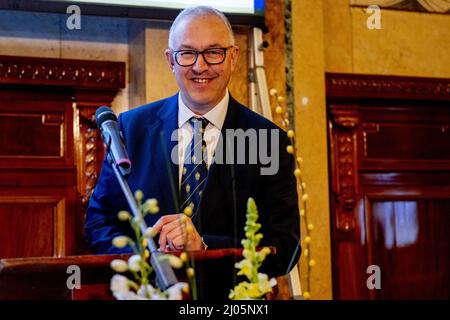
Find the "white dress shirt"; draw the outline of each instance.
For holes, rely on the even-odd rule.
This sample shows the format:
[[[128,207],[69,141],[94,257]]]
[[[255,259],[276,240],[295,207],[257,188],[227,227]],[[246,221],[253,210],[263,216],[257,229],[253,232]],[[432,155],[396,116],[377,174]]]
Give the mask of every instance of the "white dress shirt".
[[[208,120],[208,124],[205,129],[204,135],[207,151],[207,164],[208,170],[212,161],[217,144],[226,115],[229,101],[229,92],[227,90],[225,95],[221,101],[208,112],[202,116],[196,114],[186,106],[182,99],[181,94],[178,95],[178,127],[179,167],[179,187],[181,187],[182,170],[183,168],[186,149],[192,139],[193,133],[192,127],[187,121],[192,117],[202,117]]]

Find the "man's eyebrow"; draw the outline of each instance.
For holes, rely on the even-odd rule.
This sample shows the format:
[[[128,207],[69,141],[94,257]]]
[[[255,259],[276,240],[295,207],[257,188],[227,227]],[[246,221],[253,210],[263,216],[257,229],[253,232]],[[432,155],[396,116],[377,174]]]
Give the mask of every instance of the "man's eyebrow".
[[[182,44],[178,50],[198,50],[198,49],[190,45],[184,44]],[[209,45],[205,48],[220,48],[224,47],[224,46],[218,43],[214,43],[214,44]]]

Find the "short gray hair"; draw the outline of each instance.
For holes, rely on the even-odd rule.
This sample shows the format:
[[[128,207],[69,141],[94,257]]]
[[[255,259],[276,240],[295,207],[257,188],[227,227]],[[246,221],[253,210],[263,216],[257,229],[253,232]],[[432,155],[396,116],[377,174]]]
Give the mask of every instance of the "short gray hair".
[[[187,8],[181,11],[177,16],[172,24],[169,32],[168,45],[170,49],[173,49],[173,34],[176,28],[181,21],[188,18],[192,18],[204,16],[215,16],[222,20],[229,32],[231,43],[231,45],[235,45],[235,40],[233,31],[230,23],[227,17],[220,11],[212,7],[208,6],[198,6],[194,7]]]

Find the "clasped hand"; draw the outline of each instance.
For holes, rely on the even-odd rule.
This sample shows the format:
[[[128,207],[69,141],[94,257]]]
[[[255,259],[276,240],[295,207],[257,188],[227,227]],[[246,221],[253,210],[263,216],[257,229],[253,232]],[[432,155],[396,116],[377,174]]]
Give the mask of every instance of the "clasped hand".
[[[191,251],[204,249],[201,237],[197,231],[190,218],[183,214],[172,214],[163,216],[157,221],[153,227],[153,231],[160,233],[159,240],[159,244],[160,250],[167,252],[174,251],[188,250]]]

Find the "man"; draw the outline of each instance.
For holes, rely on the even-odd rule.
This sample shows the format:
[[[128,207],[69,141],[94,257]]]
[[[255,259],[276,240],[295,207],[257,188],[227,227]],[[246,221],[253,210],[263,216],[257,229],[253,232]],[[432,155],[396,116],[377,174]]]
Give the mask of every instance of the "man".
[[[196,7],[182,11],[172,25],[169,36],[169,47],[165,53],[168,63],[174,74],[180,90],[175,96],[134,109],[119,115],[119,125],[133,166],[128,182],[133,191],[142,190],[145,198],[155,198],[159,201],[160,214],[146,216],[146,223],[160,233],[156,240],[162,250],[202,250],[209,248],[241,247],[240,240],[245,237],[246,205],[249,197],[253,197],[258,207],[263,238],[260,245],[275,246],[277,254],[269,259],[265,270],[272,275],[286,274],[297,261],[300,254],[299,245],[300,232],[296,184],[293,174],[293,158],[286,151],[288,140],[287,135],[271,122],[238,103],[229,93],[227,88],[231,75],[237,64],[239,49],[235,44],[232,29],[226,17],[220,12],[209,7]],[[114,253],[123,252],[112,246],[111,241],[117,235],[132,234],[128,224],[118,221],[117,212],[128,208],[110,165],[104,160],[101,174],[87,210],[85,230],[92,251],[96,253]],[[264,138],[270,147],[277,147],[273,155],[279,167],[276,172],[268,175],[261,174],[262,164],[260,160],[256,162],[238,163],[237,158],[239,151],[248,159],[259,151],[250,150],[253,145],[247,143],[248,150],[226,149],[230,141],[225,141],[226,130],[241,130],[235,132],[273,132],[277,134],[257,138],[260,144]],[[180,222],[180,215],[190,210],[192,214],[187,223],[193,226],[185,242],[185,228]],[[214,161],[219,153],[230,156],[226,162]]]

